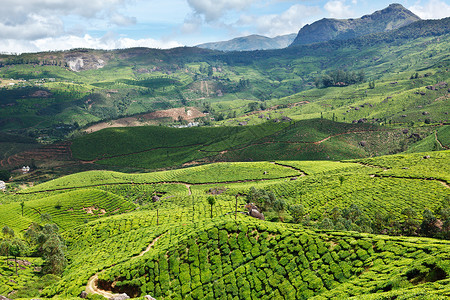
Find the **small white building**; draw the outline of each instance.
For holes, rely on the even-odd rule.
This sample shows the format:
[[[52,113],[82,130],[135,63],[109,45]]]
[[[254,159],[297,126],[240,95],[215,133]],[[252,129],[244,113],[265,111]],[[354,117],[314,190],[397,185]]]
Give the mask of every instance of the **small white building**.
[[[29,172],[30,171],[30,167],[28,166],[23,166],[22,169],[22,171],[24,174]]]
[[[4,181],[0,181],[0,190],[4,191],[5,189],[6,191],[6,185]]]

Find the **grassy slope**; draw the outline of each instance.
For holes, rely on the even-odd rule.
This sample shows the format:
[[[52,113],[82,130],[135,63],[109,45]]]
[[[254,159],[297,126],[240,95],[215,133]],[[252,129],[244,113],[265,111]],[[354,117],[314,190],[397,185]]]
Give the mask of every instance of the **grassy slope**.
[[[8,226],[17,232],[22,232],[27,229],[32,222],[40,223],[43,222],[40,217],[42,215],[49,215],[52,221],[56,223],[61,229],[68,230],[79,225],[101,217],[124,213],[135,208],[133,204],[125,200],[119,196],[105,191],[84,189],[65,193],[28,201],[24,202],[23,216],[22,213],[21,204],[17,202],[3,205],[2,209],[0,213],[2,221],[1,226]]]
[[[210,189],[218,189],[225,192],[217,198],[227,202],[237,193],[245,194],[251,186],[274,191],[278,197],[282,197],[292,204],[301,202],[312,219],[316,219],[335,206],[343,208],[355,203],[372,219],[376,213],[388,213],[397,218],[401,218],[401,210],[408,206],[420,212],[426,207],[434,211],[448,195],[448,188],[444,184],[450,183],[448,166],[449,151],[427,153],[406,154],[350,161],[344,163],[328,161],[279,161],[278,165],[266,162],[246,163],[220,163],[182,169],[144,174],[126,174],[114,172],[94,171],[70,175],[29,188],[16,195],[4,195],[1,202],[8,203],[13,197],[17,200],[10,205],[15,207],[16,215],[21,211],[18,201],[25,201],[25,207],[34,206],[26,204],[41,201],[47,201],[51,210],[50,214],[59,214],[55,206],[59,199],[66,199],[77,190],[87,195],[100,189],[117,195],[121,199],[143,203],[149,208],[154,206],[148,204],[152,195],[160,195],[172,204],[179,202],[182,209],[189,209],[189,201],[199,202],[204,201]],[[300,170],[304,172],[307,176],[301,176]],[[9,213],[9,218],[16,218]],[[285,177],[296,177],[291,180]],[[424,159],[428,154],[430,159]],[[95,190],[85,190],[87,187]]]
[[[281,224],[272,224],[241,217],[236,222],[228,217],[221,217],[208,222],[198,222],[196,228],[166,224],[154,228],[135,226],[141,221],[133,219],[130,223],[117,219],[106,228],[105,224],[99,223],[81,227],[67,238],[71,254],[75,260],[59,283],[44,290],[45,294],[63,293],[67,295],[75,295],[82,290],[89,277],[102,268],[108,269],[99,275],[102,286],[109,286],[114,281],[114,292],[125,292],[132,296],[149,294],[160,299],[183,299],[236,297],[240,299],[260,298],[265,299],[304,299],[316,296],[340,298],[386,291],[396,294],[406,293],[413,297],[420,288],[421,292],[443,297],[448,291],[445,278],[450,274],[447,263],[449,243],[417,238],[395,238],[354,233],[313,232],[294,226],[286,227]],[[161,236],[151,251],[141,257],[134,258],[146,244]],[[128,251],[117,251],[119,245],[126,245]],[[90,262],[81,269],[81,261]],[[143,243],[141,235],[146,235]],[[93,256],[100,258],[92,261]],[[110,236],[105,242],[104,236]]]
[[[446,101],[432,102],[440,92],[431,92],[424,96],[418,96],[412,93],[439,80],[447,80],[449,38],[447,28],[448,20],[442,20],[438,26],[434,21],[424,21],[419,29],[416,25],[382,35],[374,35],[344,42],[332,42],[274,51],[263,51],[226,54],[190,48],[183,48],[167,50],[133,49],[110,52],[95,51],[75,53],[81,55],[107,56],[108,65],[103,68],[75,73],[61,67],[30,64],[7,65],[2,68],[0,74],[5,78],[29,78],[30,82],[17,84],[50,91],[51,97],[31,97],[32,92],[20,95],[22,89],[3,90],[2,94],[13,94],[4,104],[15,103],[2,109],[2,116],[9,119],[8,123],[0,124],[0,128],[11,129],[27,128],[37,135],[48,134],[53,137],[63,135],[59,123],[84,125],[91,122],[181,105],[184,100],[192,105],[201,106],[201,102],[211,102],[217,111],[233,106],[238,115],[248,112],[248,100],[272,99],[267,103],[274,104],[290,103],[305,100],[317,90],[291,97],[300,91],[308,89],[314,78],[330,70],[365,70],[368,79],[377,79],[376,89],[365,94],[366,86],[327,89],[326,97],[289,113],[300,118],[318,117],[321,112],[335,112],[340,121],[349,105],[358,105],[367,102],[378,104],[385,97],[395,95],[394,101],[379,105],[373,109],[350,113],[345,116],[346,122],[368,116],[387,119],[397,122],[419,121],[421,110],[416,109],[418,105],[429,110],[431,119],[441,120]],[[417,71],[422,75],[429,72],[438,74],[433,78],[413,80],[407,79]],[[193,86],[199,86],[199,81],[207,81],[213,90],[207,95]],[[240,79],[249,79],[251,84],[243,89],[237,87]],[[212,77],[204,71],[209,65],[217,68]],[[217,97],[215,89],[221,89],[225,95],[223,99]],[[66,53],[51,53],[61,61]],[[25,60],[33,59],[33,55],[24,54]],[[37,55],[42,61],[47,54]],[[394,81],[399,83],[395,86],[389,85]],[[2,56],[6,61],[12,57]],[[35,80],[46,79],[43,83]],[[47,79],[54,78],[54,82]]]
[[[382,155],[404,151],[416,141],[412,138],[412,133],[424,137],[433,133],[433,127],[411,127],[406,135],[402,128],[381,126],[369,124],[351,124],[331,121],[326,119],[313,119],[278,123],[269,121],[255,126],[186,128],[182,129],[159,127],[114,128],[101,131],[75,139],[72,146],[72,153],[77,159],[92,160],[100,165],[144,168],[149,169],[178,166],[191,162],[240,161],[258,161],[284,159],[312,160],[338,160]],[[384,141],[381,145],[380,140]]]
[[[448,194],[448,188],[436,180],[410,179],[416,177],[430,177],[448,181],[448,151],[438,152],[400,155],[345,162],[321,161],[278,161],[281,165],[292,166],[308,174],[295,180],[277,179],[301,173],[290,168],[264,162],[250,163],[215,164],[178,170],[136,175],[97,171],[72,175],[31,188],[18,195],[3,195],[2,201],[19,197],[25,201],[25,215],[22,219],[18,201],[0,206],[2,214],[15,221],[7,223],[17,230],[24,228],[27,222],[38,221],[38,215],[33,213],[32,206],[51,215],[56,222],[62,226],[69,248],[70,264],[59,282],[46,288],[44,295],[63,294],[67,296],[80,294],[90,276],[103,269],[109,269],[99,277],[106,282],[118,277],[117,291],[125,291],[131,294],[149,293],[159,298],[170,299],[225,294],[234,295],[234,280],[242,283],[236,286],[239,295],[243,295],[247,281],[251,287],[261,286],[252,297],[311,297],[316,295],[341,297],[372,294],[376,291],[391,291],[391,295],[404,294],[412,298],[419,293],[442,295],[448,293],[444,278],[448,278],[448,242],[429,239],[377,236],[355,233],[322,233],[288,227],[281,223],[260,222],[239,217],[238,226],[226,214],[234,211],[235,193],[246,193],[251,186],[271,190],[291,203],[302,203],[306,212],[313,220],[334,206],[347,207],[352,203],[356,204],[371,218],[376,212],[388,213],[395,218],[401,218],[400,211],[407,206],[421,211],[426,207],[434,211]],[[132,201],[140,203],[141,210],[109,217],[86,214],[81,208],[92,205],[113,212],[117,205],[133,207]],[[214,220],[209,224],[210,208],[206,201],[211,189],[222,190],[213,209]],[[152,251],[140,258],[135,258],[155,237],[165,234]],[[268,175],[270,180],[232,183],[225,182],[237,179],[258,179]],[[53,188],[58,189],[61,185],[73,188],[67,191],[36,192]],[[170,180],[192,182],[189,189],[184,184],[164,183]],[[184,277],[187,269],[194,273],[180,282],[176,278]],[[155,203],[151,202],[152,195],[159,195],[162,201]],[[240,171],[246,169],[249,176],[239,178]],[[242,210],[243,198],[239,198],[238,205]],[[224,288],[214,287],[222,281]],[[156,269],[164,276],[155,276]],[[198,251],[198,265],[194,251]],[[345,178],[340,184],[339,176]],[[206,184],[212,180],[219,182]]]

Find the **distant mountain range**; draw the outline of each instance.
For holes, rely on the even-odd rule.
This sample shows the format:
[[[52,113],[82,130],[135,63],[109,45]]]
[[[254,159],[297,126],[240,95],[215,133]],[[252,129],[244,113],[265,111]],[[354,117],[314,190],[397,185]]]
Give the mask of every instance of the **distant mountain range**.
[[[206,43],[197,45],[197,47],[223,51],[243,51],[262,50],[279,49],[287,47],[293,42],[297,35],[298,34],[292,33],[294,34],[283,35],[271,38],[265,36],[257,35],[250,35],[248,36],[235,38],[231,40],[225,41]]]
[[[413,13],[399,4],[391,4],[385,9],[377,11],[370,15],[366,15],[360,18],[343,20],[339,19],[329,19],[325,18],[305,26],[301,28],[297,36],[291,46],[309,44],[331,40],[340,40],[349,39],[368,34],[387,31],[397,29],[417,21],[421,20],[418,16]]]
[[[227,51],[245,51],[260,50],[281,49],[289,46],[302,45],[333,40],[340,40],[349,39],[364,35],[397,29],[422,19],[404,7],[400,4],[391,4],[387,8],[377,11],[372,14],[363,16],[356,19],[329,19],[325,18],[305,26],[296,34],[283,35],[272,38],[259,35],[252,35],[236,38],[226,41],[214,42],[197,45],[197,47],[214,50]]]

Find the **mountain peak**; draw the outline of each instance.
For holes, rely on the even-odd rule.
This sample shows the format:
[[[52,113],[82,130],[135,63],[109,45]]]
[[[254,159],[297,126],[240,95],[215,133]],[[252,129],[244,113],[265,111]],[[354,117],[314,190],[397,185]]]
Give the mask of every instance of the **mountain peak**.
[[[296,34],[291,34],[279,36],[272,38],[267,37],[261,35],[254,34],[242,37],[238,37],[228,41],[214,42],[197,45],[197,47],[223,51],[245,51],[260,50],[277,49],[284,48],[290,45],[296,36]]]
[[[376,11],[369,15],[365,15],[360,18],[354,19],[322,19],[300,29],[300,30],[292,45],[299,45],[320,42],[337,39],[348,39],[363,35],[391,30],[399,28],[420,20],[419,17],[398,3],[394,3],[381,10]]]

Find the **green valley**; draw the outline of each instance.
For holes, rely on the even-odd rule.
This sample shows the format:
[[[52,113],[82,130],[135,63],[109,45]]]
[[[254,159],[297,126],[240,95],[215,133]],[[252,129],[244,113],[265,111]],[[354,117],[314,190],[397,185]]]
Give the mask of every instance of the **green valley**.
[[[105,50],[78,48],[73,50],[0,55],[0,261],[0,299],[8,299],[265,299],[448,299],[450,295],[450,85],[450,18],[423,21],[397,3],[384,10],[353,20],[324,19],[302,28],[294,43],[283,49],[244,51],[222,51],[191,47],[164,49],[136,48]],[[252,46],[251,39],[237,39],[210,47]]]

